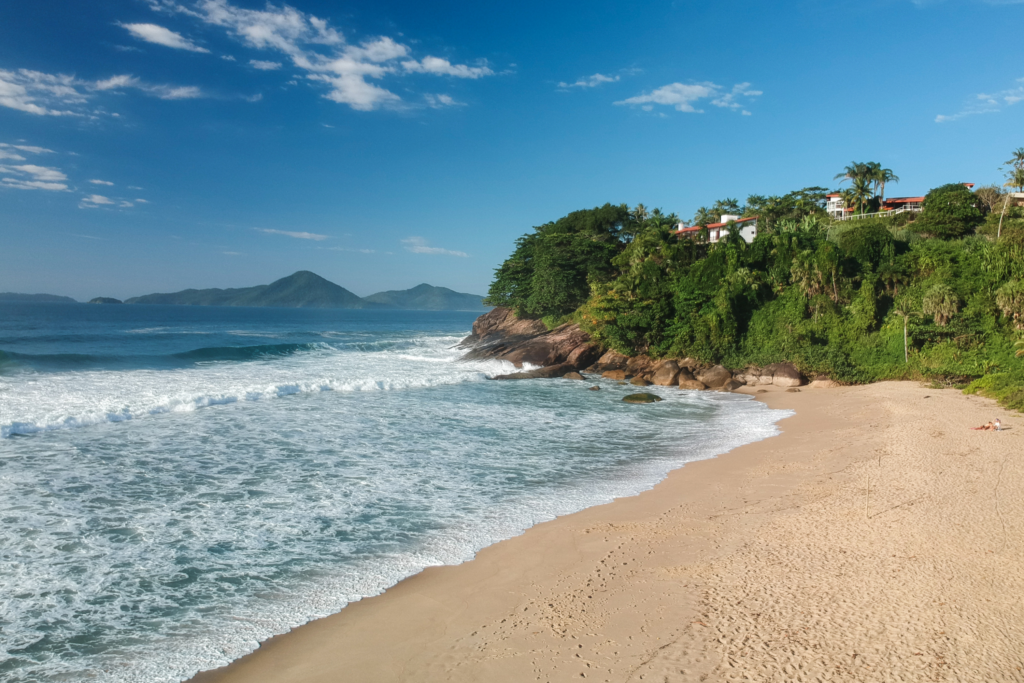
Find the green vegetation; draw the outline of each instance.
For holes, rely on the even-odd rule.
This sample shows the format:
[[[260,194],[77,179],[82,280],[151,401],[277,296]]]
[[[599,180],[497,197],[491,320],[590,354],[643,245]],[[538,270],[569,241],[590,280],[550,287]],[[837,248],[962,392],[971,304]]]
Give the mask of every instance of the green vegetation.
[[[715,211],[759,216],[758,236],[748,245],[733,224],[719,243],[707,244],[706,230],[697,240],[679,239],[674,232],[675,217],[641,207],[606,206],[573,213],[518,240],[515,253],[498,270],[486,302],[513,308],[519,316],[542,318],[550,325],[572,319],[605,346],[630,355],[645,353],[655,357],[690,357],[735,368],[790,360],[808,375],[824,374],[847,383],[889,379],[927,379],[987,394],[1014,408],[1024,408],[1024,209],[993,185],[974,192],[956,182],[929,191],[922,212],[834,221],[824,212],[825,188],[807,188],[779,197],[750,196],[744,208],[733,198],[699,209],[692,223],[705,226],[718,220]],[[885,183],[899,180],[878,164],[854,164],[839,175],[855,182],[847,200],[867,213],[880,206]]]

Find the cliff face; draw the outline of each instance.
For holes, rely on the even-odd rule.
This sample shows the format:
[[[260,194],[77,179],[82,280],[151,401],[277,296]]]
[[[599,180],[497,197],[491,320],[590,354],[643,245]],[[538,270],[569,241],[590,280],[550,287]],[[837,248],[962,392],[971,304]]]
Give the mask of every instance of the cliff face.
[[[600,349],[578,325],[567,324],[550,331],[541,321],[518,319],[510,309],[496,308],[475,320],[472,334],[461,342],[461,346],[470,348],[464,359],[479,359],[494,358],[511,362],[517,367],[522,367],[524,363],[548,367],[566,365],[566,371],[587,367],[598,358]]]

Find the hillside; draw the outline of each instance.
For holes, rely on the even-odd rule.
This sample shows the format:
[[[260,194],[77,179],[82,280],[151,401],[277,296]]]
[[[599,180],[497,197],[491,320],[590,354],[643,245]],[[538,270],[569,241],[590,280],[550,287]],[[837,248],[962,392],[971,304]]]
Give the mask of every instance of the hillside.
[[[299,271],[292,275],[278,280],[270,284],[244,288],[216,289],[189,289],[174,293],[159,293],[126,299],[126,304],[163,304],[213,306],[287,307],[308,308],[363,308],[367,307],[357,295],[309,271]]]
[[[423,284],[409,290],[388,291],[361,298],[344,288],[308,271],[300,271],[270,284],[245,288],[213,289],[189,289],[174,293],[157,293],[126,299],[125,304],[272,307],[363,309],[454,310],[484,311],[490,308],[483,305],[481,296],[455,292],[450,289]]]
[[[482,304],[483,296],[461,293],[442,287],[437,287],[426,284],[421,284],[410,289],[380,292],[366,297],[363,300],[385,306],[402,309],[413,310],[449,310],[484,311],[490,308]]]
[[[0,303],[78,303],[76,300],[69,297],[56,295],[44,294],[26,294],[6,292],[0,294]]]

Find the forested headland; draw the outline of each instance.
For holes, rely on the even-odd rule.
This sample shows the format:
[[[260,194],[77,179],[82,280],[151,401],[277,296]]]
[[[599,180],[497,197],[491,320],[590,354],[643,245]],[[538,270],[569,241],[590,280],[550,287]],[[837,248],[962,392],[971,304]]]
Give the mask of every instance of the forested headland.
[[[692,358],[733,368],[790,361],[809,376],[824,375],[844,383],[863,383],[887,379],[921,379],[988,395],[1015,409],[1024,410],[1024,201],[1009,193],[1024,191],[1024,149],[1020,148],[1003,166],[1008,183],[971,189],[957,181],[929,190],[919,213],[878,214],[887,185],[900,179],[876,163],[853,163],[837,176],[846,206],[854,208],[855,219],[835,220],[825,211],[827,188],[809,187],[781,196],[749,196],[744,206],[731,198],[700,209],[688,224],[706,226],[725,214],[758,217],[758,236],[748,244],[731,224],[721,242],[708,243],[706,229],[695,239],[680,239],[675,232],[679,217],[641,206],[609,205],[574,212],[518,238],[513,254],[498,268],[485,303],[510,308],[520,317],[541,319],[550,327],[573,321],[603,346],[628,355],[646,354],[656,358]]]

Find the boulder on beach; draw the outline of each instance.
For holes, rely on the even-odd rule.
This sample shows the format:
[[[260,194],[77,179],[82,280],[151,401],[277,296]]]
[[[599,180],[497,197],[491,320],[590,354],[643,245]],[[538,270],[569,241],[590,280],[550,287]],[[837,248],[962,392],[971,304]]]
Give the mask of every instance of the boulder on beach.
[[[695,377],[708,387],[714,389],[718,389],[733,379],[732,373],[727,369],[719,364],[705,370]]]
[[[625,380],[627,377],[627,373],[622,369],[615,370],[609,370],[602,373],[602,377],[609,379],[616,380]]]
[[[615,351],[610,350],[600,356],[594,365],[594,370],[602,372],[612,370],[624,370],[630,358]]]
[[[592,364],[597,359],[600,354],[600,347],[596,344],[588,342],[580,345],[573,349],[568,355],[565,362],[573,365],[578,368],[585,368]]]
[[[584,377],[580,373],[573,371],[574,372],[569,372],[562,376],[564,379],[577,380],[584,380]]]
[[[681,379],[678,386],[680,390],[699,390],[701,391],[709,389],[706,385],[699,381],[694,379]]]
[[[630,384],[637,386],[649,386],[653,383],[641,377],[635,377],[630,380]]]
[[[771,374],[772,378],[772,385],[784,387],[796,387],[801,386],[806,383],[805,379],[793,363],[776,363],[766,366],[764,374]]]
[[[638,393],[625,396],[622,400],[623,402],[635,404],[642,404],[662,401],[663,399],[655,394],[645,393]]]
[[[842,385],[826,376],[817,376],[809,385],[810,388],[835,388]]]
[[[680,367],[674,360],[667,360],[660,363],[655,367],[651,380],[653,384],[661,386],[671,386],[677,384],[680,373]]]
[[[744,383],[734,378],[732,378],[720,387],[717,388],[717,390],[731,392],[745,385]]]
[[[587,390],[594,391],[600,391],[600,387],[598,386],[592,386]]]

